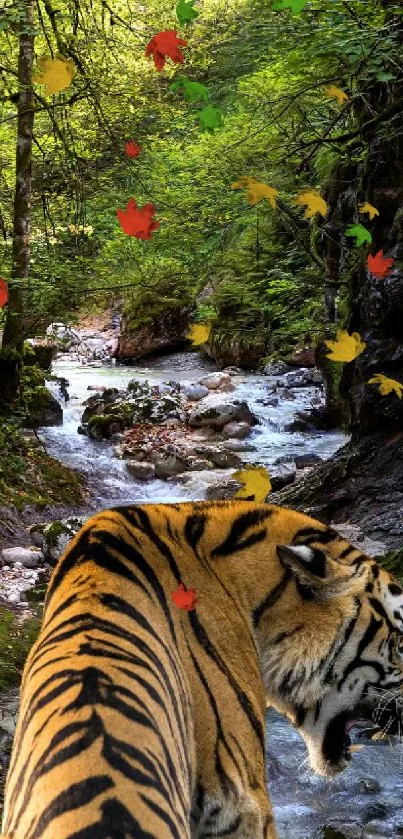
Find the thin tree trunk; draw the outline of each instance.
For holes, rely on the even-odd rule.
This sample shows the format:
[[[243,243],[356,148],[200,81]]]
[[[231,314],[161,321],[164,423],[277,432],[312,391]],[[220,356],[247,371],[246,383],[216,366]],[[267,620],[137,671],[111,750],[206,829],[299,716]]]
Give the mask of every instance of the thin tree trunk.
[[[12,264],[9,286],[9,297],[0,358],[0,388],[2,405],[6,408],[18,398],[19,394],[21,359],[24,337],[24,308],[25,286],[29,276],[30,254],[30,220],[32,144],[34,117],[34,99],[32,85],[32,71],[34,56],[34,0],[22,0],[19,5],[25,14],[20,23],[18,72],[19,90],[16,151],[16,182],[14,204],[13,227]]]

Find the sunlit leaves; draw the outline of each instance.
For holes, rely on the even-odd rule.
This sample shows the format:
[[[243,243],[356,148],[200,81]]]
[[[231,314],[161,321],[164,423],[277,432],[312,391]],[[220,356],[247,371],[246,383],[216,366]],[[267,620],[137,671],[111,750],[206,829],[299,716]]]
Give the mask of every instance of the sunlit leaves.
[[[69,87],[73,78],[75,71],[75,66],[74,61],[70,58],[67,59],[63,56],[59,54],[54,59],[50,56],[43,56],[38,59],[38,64],[41,72],[33,77],[33,81],[39,84],[46,86],[46,94],[49,95],[55,94]]]
[[[372,244],[372,235],[363,225],[359,224],[352,224],[347,227],[345,231],[346,236],[355,238],[355,246],[359,247],[365,243]]]
[[[249,204],[254,205],[265,199],[269,202],[270,206],[274,209],[276,208],[276,196],[279,194],[277,190],[268,185],[246,176],[242,176],[239,180],[231,184],[231,189],[240,189],[245,188],[246,192],[246,198]]]
[[[325,201],[317,190],[311,189],[313,190],[303,190],[297,197],[293,199],[293,203],[307,207],[303,216],[308,219],[312,217],[317,213],[325,216],[327,212],[327,205]]]
[[[153,56],[155,66],[158,71],[163,71],[167,57],[171,58],[174,63],[183,63],[184,57],[181,51],[180,47],[187,46],[187,41],[177,37],[177,30],[165,30],[156,34],[148,43],[145,52],[145,56]]]
[[[366,343],[362,341],[359,333],[354,332],[350,335],[346,330],[337,330],[337,341],[327,340],[325,342],[327,346],[332,352],[326,354],[330,360],[340,362],[349,362],[353,360],[362,353],[366,346]]]
[[[401,400],[403,389],[403,383],[385,376],[385,375],[381,373],[377,373],[367,382],[370,384],[374,384],[378,385],[380,394],[383,395],[388,395],[394,392]]]
[[[263,501],[272,488],[269,474],[266,468],[262,467],[254,467],[252,466],[233,473],[232,478],[245,485],[235,493],[235,497],[252,499],[257,502]]]

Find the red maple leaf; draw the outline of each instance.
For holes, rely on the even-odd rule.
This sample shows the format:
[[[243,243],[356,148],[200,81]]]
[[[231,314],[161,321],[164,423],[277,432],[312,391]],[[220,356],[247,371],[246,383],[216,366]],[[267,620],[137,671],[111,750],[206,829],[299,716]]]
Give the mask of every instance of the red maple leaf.
[[[151,217],[155,214],[155,208],[153,204],[149,203],[145,205],[140,209],[138,208],[135,200],[131,198],[128,203],[126,210],[117,209],[117,214],[120,225],[123,231],[128,235],[134,236],[139,239],[151,239],[151,234],[159,228],[159,222]]]
[[[171,592],[171,597],[176,606],[181,609],[188,611],[194,610],[197,602],[195,589],[193,588],[186,589],[183,583],[180,583],[176,591]]]
[[[384,278],[390,273],[391,267],[394,263],[394,259],[385,257],[382,249],[377,252],[375,256],[371,255],[368,255],[367,262],[368,267],[371,273],[378,278]]]
[[[7,303],[8,299],[8,288],[6,283],[5,280],[0,277],[0,308],[1,308]]]
[[[184,57],[179,47],[183,46],[187,46],[187,41],[177,37],[177,30],[166,30],[158,33],[149,41],[145,51],[145,56],[153,55],[154,63],[157,70],[161,71],[165,65],[166,57],[170,57],[175,63],[183,63]]]
[[[125,150],[129,157],[137,158],[139,155],[141,150],[141,146],[137,145],[136,142],[132,140],[132,141],[127,142],[125,145]]]

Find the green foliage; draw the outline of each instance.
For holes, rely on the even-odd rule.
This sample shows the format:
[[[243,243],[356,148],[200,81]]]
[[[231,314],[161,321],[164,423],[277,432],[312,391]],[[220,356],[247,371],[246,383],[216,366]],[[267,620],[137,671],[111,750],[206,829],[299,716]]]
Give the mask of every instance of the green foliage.
[[[0,691],[4,691],[20,683],[24,664],[31,647],[39,634],[40,624],[40,617],[36,615],[27,619],[21,623],[14,613],[4,608],[0,608]]]

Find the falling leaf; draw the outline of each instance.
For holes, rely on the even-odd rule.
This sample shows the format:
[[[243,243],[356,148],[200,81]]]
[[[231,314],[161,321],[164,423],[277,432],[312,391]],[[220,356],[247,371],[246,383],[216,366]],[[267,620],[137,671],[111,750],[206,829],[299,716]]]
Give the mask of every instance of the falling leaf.
[[[382,249],[377,252],[375,256],[369,254],[367,259],[367,263],[369,270],[372,274],[378,278],[382,279],[386,277],[390,272],[392,266],[394,262],[394,259],[385,257]]]
[[[177,37],[177,30],[166,30],[158,33],[149,41],[145,51],[145,56],[147,57],[152,54],[157,71],[161,71],[165,65],[166,58],[169,57],[176,63],[183,63],[184,57],[180,49],[181,46],[187,46],[187,41]]]
[[[211,105],[208,105],[198,112],[198,117],[200,121],[200,126],[201,128],[210,132],[213,132],[215,128],[221,128],[223,125],[223,117],[221,111]]]
[[[5,306],[8,301],[8,289],[7,284],[4,279],[0,277],[0,309]]]
[[[211,324],[203,324],[200,323],[196,324],[190,324],[189,331],[186,336],[188,339],[192,341],[193,346],[197,346],[207,342],[209,338],[211,331]]]
[[[128,235],[134,236],[139,239],[152,239],[151,234],[159,228],[159,221],[151,219],[155,212],[154,204],[149,203],[138,209],[135,199],[131,198],[128,203],[126,211],[119,209],[117,211],[118,220],[123,231]]]
[[[356,237],[355,247],[359,247],[367,241],[370,245],[372,242],[372,238],[371,234],[363,225],[359,224],[353,224],[346,228],[345,233],[346,236]]]
[[[183,76],[179,76],[170,86],[170,90],[174,91],[177,90],[183,91],[186,100],[192,103],[196,102],[201,99],[208,102],[210,98],[210,93],[207,87],[200,83],[192,81]]]
[[[276,11],[290,9],[292,15],[297,14],[302,11],[306,4],[307,4],[308,0],[275,0],[271,8]]]
[[[195,0],[179,0],[179,1],[176,7],[176,14],[180,23],[182,24],[193,21],[198,15],[199,17],[199,12],[193,8]]]
[[[252,467],[239,470],[233,474],[232,478],[244,484],[244,487],[240,489],[235,493],[235,497],[244,498],[251,498],[257,502],[263,501],[272,488],[269,473],[264,467]]]
[[[186,611],[191,611],[195,609],[197,602],[195,589],[193,588],[186,589],[183,583],[180,583],[177,590],[171,592],[171,597],[173,601],[177,607]]]
[[[379,392],[383,395],[387,395],[393,392],[395,392],[400,399],[402,398],[403,384],[400,382],[393,379],[387,377],[381,373],[377,373],[367,382],[370,384],[375,384],[379,386]]]
[[[75,67],[74,62],[71,58],[67,59],[63,56],[59,54],[54,59],[50,56],[45,56],[38,58],[38,64],[42,73],[33,77],[33,81],[39,84],[46,85],[47,88],[46,93],[48,95],[55,94],[69,87],[75,72]]]
[[[379,212],[374,206],[367,202],[365,202],[359,205],[359,211],[361,214],[368,213],[369,215],[370,220],[372,220],[373,219],[375,215],[379,216]]]
[[[316,213],[320,213],[322,216],[326,216],[327,210],[327,204],[316,189],[302,191],[292,202],[298,205],[306,205],[307,207],[304,216],[306,218],[312,218]]]
[[[279,194],[277,190],[270,186],[249,177],[243,176],[237,181],[231,184],[231,189],[237,189],[246,188],[246,198],[251,205],[254,205],[266,198],[273,209],[276,209],[276,196]]]
[[[141,146],[137,145],[135,141],[130,141],[125,144],[125,150],[129,157],[136,158],[139,156],[141,150]]]
[[[342,90],[334,85],[331,85],[323,89],[325,93],[329,97],[337,99],[340,105],[341,104],[349,99],[348,95]]]
[[[344,330],[337,330],[337,341],[327,340],[325,342],[327,347],[332,351],[326,355],[330,360],[340,362],[349,362],[356,358],[366,347],[366,343],[362,341],[360,335],[354,331],[351,335],[346,331]]]

